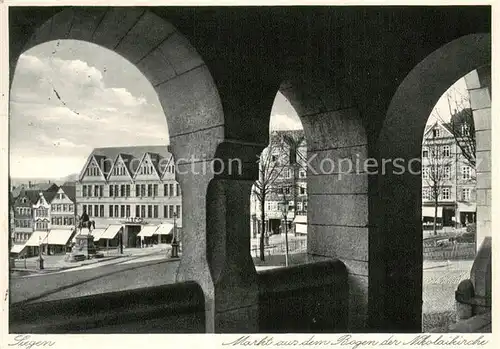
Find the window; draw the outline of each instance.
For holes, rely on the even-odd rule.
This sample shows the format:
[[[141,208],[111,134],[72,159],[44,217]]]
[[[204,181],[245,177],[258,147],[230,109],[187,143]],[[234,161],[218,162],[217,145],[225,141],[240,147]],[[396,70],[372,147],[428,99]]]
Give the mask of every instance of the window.
[[[426,187],[422,189],[422,199],[426,200],[430,200],[430,189]]]
[[[84,185],[82,187],[82,196],[85,197],[87,196],[87,187],[88,186]]]
[[[119,205],[115,205],[114,208],[114,214],[115,218],[118,218],[119,216]]]
[[[164,186],[164,196],[168,196],[168,184],[164,184],[163,188]]]
[[[163,207],[163,216],[164,218],[168,218],[168,211],[167,207],[169,206],[165,205]]]
[[[90,197],[92,196],[92,186],[90,185],[88,186],[87,187],[87,196]]]
[[[442,199],[445,200],[449,200],[450,198],[450,188],[443,188],[442,191]]]
[[[471,177],[471,168],[468,166],[463,166],[462,169],[462,179],[467,180],[469,180]]]
[[[271,202],[267,202],[267,210],[270,211],[271,211]]]
[[[283,176],[288,179],[291,178],[291,174],[289,169],[285,169],[284,172]]]
[[[429,179],[430,171],[431,170],[427,167],[424,167],[422,170],[422,178],[425,179]]]
[[[446,179],[450,179],[451,177],[451,170],[450,166],[445,166],[443,169],[443,178]]]
[[[125,205],[120,205],[120,217],[125,217]]]
[[[461,127],[461,135],[464,136],[469,136],[470,132],[470,128],[469,125],[465,124],[462,124]]]
[[[64,217],[63,222],[63,223],[66,227],[68,224],[68,217]]]
[[[285,190],[285,194],[290,194],[290,187],[286,187]]]
[[[176,213],[177,217],[181,217],[181,207],[180,205],[176,205]]]
[[[174,207],[173,205],[169,205],[169,218],[173,218],[174,212]]]
[[[462,191],[462,199],[465,201],[469,201],[470,199],[470,195],[471,191],[470,188],[463,188]]]
[[[141,197],[145,197],[146,195],[146,185],[142,184],[141,187]]]
[[[179,184],[176,184],[176,196],[180,196],[180,188]]]
[[[306,176],[306,171],[305,171],[302,169],[300,169],[299,172],[299,178],[305,178]]]
[[[136,205],[136,211],[135,216],[137,217],[141,217],[140,209],[140,205]]]
[[[174,196],[174,189],[173,184],[169,184],[169,196]]]
[[[99,207],[100,213],[100,217],[104,217],[104,205],[100,205]]]
[[[438,128],[434,128],[433,131],[433,137],[439,137],[440,135],[440,130]]]
[[[109,185],[109,197],[113,197],[114,195],[114,187],[113,185]]]
[[[141,205],[141,217],[144,217],[142,218],[146,217],[146,207],[145,205]]]
[[[113,205],[109,205],[109,217],[113,217]]]
[[[57,211],[60,212],[62,211],[62,206],[63,205],[59,204],[57,206]]]
[[[130,205],[126,205],[126,217],[130,217],[131,213],[131,210]]]
[[[136,184],[135,189],[136,198],[137,197],[141,196],[140,195],[140,185]]]
[[[149,197],[153,196],[152,185],[153,184],[148,184],[147,189],[147,194],[148,194],[147,196]]]
[[[152,218],[152,205],[148,205],[148,218]]]
[[[271,161],[275,162],[276,160],[277,162],[277,155],[272,155],[271,157]]]
[[[130,197],[130,185],[126,185],[126,197]]]
[[[95,217],[99,217],[99,205],[94,205],[94,215]]]
[[[300,187],[300,195],[305,195],[306,193],[306,187]]]
[[[120,185],[120,197],[124,197],[126,193],[125,185]]]
[[[158,184],[154,184],[153,187],[153,196],[156,197],[158,196]]]
[[[451,153],[451,149],[449,145],[445,145],[444,147],[443,145],[443,156],[446,157],[450,157]]]
[[[154,205],[153,208],[153,216],[154,218],[158,218],[158,205]]]
[[[103,196],[104,187],[103,185],[99,185],[99,197],[103,197],[104,195]]]
[[[302,211],[302,202],[298,201],[300,202],[297,202],[297,211]]]
[[[97,197],[99,196],[99,187],[100,186],[96,185],[94,187],[94,195],[92,196]]]

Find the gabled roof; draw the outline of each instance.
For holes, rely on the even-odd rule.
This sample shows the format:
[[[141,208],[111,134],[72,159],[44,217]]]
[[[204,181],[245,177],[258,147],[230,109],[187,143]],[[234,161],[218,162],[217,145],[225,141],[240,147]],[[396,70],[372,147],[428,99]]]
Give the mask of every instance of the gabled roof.
[[[108,179],[113,175],[112,173],[119,160],[121,160],[125,166],[126,172],[128,176],[132,179],[132,175],[130,167],[131,166],[133,165],[131,159],[132,161],[133,157],[127,154],[125,154],[119,153],[116,157],[112,165],[106,178],[107,179]]]
[[[139,174],[138,172],[146,158],[149,157],[153,165],[154,170],[159,180],[160,179],[161,179],[158,169],[159,165],[159,162],[161,159],[159,154],[155,154],[150,152],[145,152],[141,159],[139,164],[134,174],[134,178],[136,178]],[[154,157],[151,156],[154,155]]]
[[[100,164],[107,164],[106,158],[102,156],[91,153],[86,162],[79,175],[78,180],[82,180],[85,175],[85,173],[87,169],[93,161],[95,161],[100,171],[104,178],[106,178],[105,172],[106,173],[105,169],[102,169]]]
[[[74,202],[75,202],[76,194],[76,187],[73,183],[73,185],[70,185],[64,184],[61,188],[69,199]]]
[[[141,146],[119,147],[111,147],[95,148],[90,155],[80,175],[81,179],[90,161],[94,156],[99,157],[99,159],[106,159],[101,163],[110,164],[115,162],[119,154],[126,163],[130,173],[134,177],[140,161],[141,163],[145,153],[152,153],[158,155],[159,162],[166,158],[170,158],[171,154],[166,145],[154,145],[150,146]],[[110,169],[106,169],[105,173],[108,173]]]
[[[29,204],[31,205],[35,204],[38,200],[40,191],[36,190],[25,190],[23,189],[16,198],[15,200],[15,204],[17,205],[20,204],[20,200],[25,197],[29,200]]]
[[[424,131],[424,140],[425,140],[428,133],[433,129],[437,127],[438,127],[443,130],[451,136],[453,136],[453,135],[450,131],[444,124],[437,121],[434,123],[426,126],[426,127]]]
[[[159,171],[160,172],[161,172],[160,178],[162,179],[164,178],[166,173],[167,173],[168,167],[173,164],[174,165],[175,165],[174,162],[173,155],[170,155],[170,158],[164,162],[164,166],[162,169],[160,166]]]

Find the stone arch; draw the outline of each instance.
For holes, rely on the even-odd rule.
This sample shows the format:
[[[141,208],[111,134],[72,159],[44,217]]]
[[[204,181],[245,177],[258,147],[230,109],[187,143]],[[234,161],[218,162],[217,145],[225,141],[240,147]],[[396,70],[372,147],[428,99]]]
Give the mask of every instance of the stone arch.
[[[367,316],[368,292],[368,175],[362,166],[368,155],[368,140],[357,103],[348,85],[342,80],[327,73],[309,72],[293,76],[284,81],[279,90],[290,102],[301,119],[307,144],[307,149],[310,166],[307,171],[308,214],[308,227],[307,246],[308,258],[313,261],[328,258],[338,258],[346,265],[349,275],[349,328],[353,330],[365,327]]]
[[[376,233],[370,246],[370,260],[374,261],[374,273],[370,276],[372,297],[377,300],[370,310],[370,322],[372,326],[393,331],[421,332],[422,290],[422,254],[421,197],[421,174],[412,174],[407,171],[401,174],[389,162],[384,172],[378,172],[378,197],[374,198],[372,218]],[[408,170],[408,162],[413,159],[420,159],[424,128],[432,109],[442,95],[454,82],[476,68],[490,64],[491,58],[491,34],[471,34],[457,39],[441,47],[429,55],[412,69],[397,89],[390,103],[378,140],[377,146],[379,165],[385,160],[401,159]],[[414,171],[420,171],[420,165],[413,167]]]
[[[207,206],[201,203],[209,200],[208,193],[209,183],[214,177],[212,172],[191,171],[191,165],[203,166],[203,162],[195,160],[202,156],[207,163],[214,158],[219,147],[224,141],[225,119],[217,87],[205,62],[185,36],[170,23],[147,9],[131,7],[67,7],[48,14],[49,19],[39,26],[33,25],[33,34],[29,37],[18,37],[11,55],[11,73],[15,68],[19,56],[30,48],[49,41],[69,39],[89,42],[111,50],[119,54],[137,67],[151,83],[156,91],[168,122],[170,138],[170,149],[177,161],[178,170],[177,177],[183,191],[183,215],[189,212],[189,219],[183,219],[183,253],[177,277],[178,281],[195,280],[203,287],[207,300],[207,307],[211,307],[214,291],[214,287],[207,260],[207,225],[212,223],[207,221]],[[207,331],[213,331],[213,312],[211,308],[207,313]],[[18,41],[25,40],[24,44]]]

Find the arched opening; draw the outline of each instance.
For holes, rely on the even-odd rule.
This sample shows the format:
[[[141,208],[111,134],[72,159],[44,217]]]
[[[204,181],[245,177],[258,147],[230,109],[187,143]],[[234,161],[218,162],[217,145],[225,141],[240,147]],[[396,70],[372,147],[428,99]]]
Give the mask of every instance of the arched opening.
[[[423,136],[427,120],[438,100],[453,83],[471,71],[489,64],[491,52],[490,34],[475,34],[459,38],[435,51],[416,66],[407,76],[398,89],[392,100],[378,140],[378,150],[381,161],[386,160],[402,159],[409,167],[402,173],[390,165],[386,169],[385,174],[378,176],[379,197],[377,203],[378,216],[374,211],[377,230],[378,247],[371,250],[370,257],[381,262],[379,271],[373,274],[374,282],[374,294],[379,300],[371,317],[373,326],[382,323],[384,328],[405,331],[421,331],[422,295],[422,194],[422,179],[419,166],[414,165],[421,157]]]
[[[301,122],[296,112],[286,98],[278,91],[271,112],[269,131],[269,144],[259,157],[259,178],[253,186],[251,196],[251,253],[257,270],[283,266],[297,265],[305,262],[307,246],[307,146]]]
[[[208,302],[212,293],[213,285],[206,259],[206,234],[207,230],[206,207],[198,198],[206,199],[208,185],[213,176],[212,170],[202,174],[190,171],[193,162],[201,153],[208,164],[215,157],[216,149],[224,141],[224,117],[217,89],[209,71],[203,60],[188,40],[167,21],[146,9],[134,8],[75,8],[54,9],[50,18],[38,28],[32,27],[33,33],[21,33],[27,37],[19,37],[11,47],[11,69],[13,73],[20,56],[29,49],[41,44],[61,40],[76,40],[92,43],[117,53],[137,68],[153,87],[167,121],[170,145],[168,150],[176,160],[177,172],[171,178],[179,183],[182,191],[182,217],[188,211],[191,218],[182,220],[182,256],[179,266],[172,273],[174,281],[196,280],[203,288]],[[55,99],[62,103],[66,103],[63,91],[51,89]],[[127,205],[119,204],[118,216],[129,217]],[[155,216],[154,205],[145,203],[144,213],[147,218],[151,205],[151,216]],[[93,203],[93,213],[97,204],[99,216],[108,209],[100,203]],[[116,190],[128,196],[128,189],[120,185]],[[158,194],[152,185],[151,196],[156,197],[163,188],[158,187]],[[126,98],[126,92],[117,88],[114,93]],[[74,121],[75,127],[81,127],[82,120]],[[96,153],[97,161],[107,158]],[[81,77],[92,82],[93,75]],[[150,186],[146,186],[144,196],[148,196]],[[158,209],[158,216],[163,215],[163,207]],[[82,116],[77,109],[73,116]],[[101,193],[101,187],[97,187],[98,197]],[[170,215],[170,209],[167,205],[166,215]],[[144,214],[141,206],[138,214]],[[113,160],[120,154],[113,154]],[[102,173],[96,165],[97,173]],[[91,189],[92,196],[96,186]],[[134,212],[130,206],[131,217]],[[132,283],[127,287],[135,287]],[[208,309],[207,317],[211,316]],[[143,193],[141,186],[138,190]],[[133,237],[129,242],[133,244]]]

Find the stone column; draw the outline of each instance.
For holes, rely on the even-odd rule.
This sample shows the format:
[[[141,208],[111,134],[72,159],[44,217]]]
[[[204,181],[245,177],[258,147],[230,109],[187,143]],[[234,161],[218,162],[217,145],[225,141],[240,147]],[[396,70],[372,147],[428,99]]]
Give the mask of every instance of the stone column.
[[[486,237],[491,236],[491,66],[488,65],[473,71],[465,76],[465,79],[470,99],[470,103],[473,114],[476,136],[476,174],[477,178],[476,193],[477,217],[476,215],[477,233],[476,240],[477,250],[481,245]]]
[[[205,162],[178,164],[178,177],[183,193],[183,213],[188,215],[183,220],[183,252],[176,281],[194,280],[199,283],[204,290],[206,306],[206,332],[211,333],[249,333],[258,331],[258,291],[257,276],[250,253],[250,192],[258,173],[256,156],[264,146],[247,145],[236,142],[224,142],[218,145],[216,153],[213,158]]]

